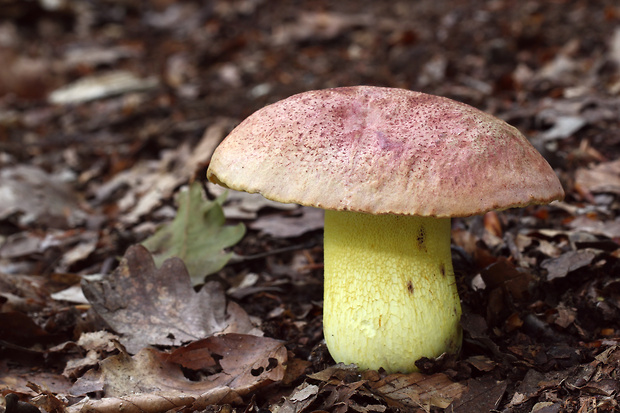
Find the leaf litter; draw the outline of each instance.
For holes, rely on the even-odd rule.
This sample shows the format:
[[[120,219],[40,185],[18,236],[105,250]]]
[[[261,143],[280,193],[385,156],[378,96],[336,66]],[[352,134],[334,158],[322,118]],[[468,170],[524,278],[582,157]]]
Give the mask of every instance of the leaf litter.
[[[152,345],[176,346],[218,333],[226,332],[261,333],[254,328],[247,314],[232,301],[227,304],[223,289],[217,282],[208,282],[197,292],[193,290],[188,272],[180,258],[169,258],[158,269],[150,253],[143,246],[131,246],[118,267],[110,276],[84,278],[82,285],[85,295],[95,311],[113,330],[122,335],[120,340],[130,354],[135,354],[142,348]]]
[[[373,2],[362,5],[348,1],[318,6],[312,2],[267,4],[253,1],[215,1],[206,6],[182,0],[140,4],[99,0],[83,5],[79,2],[5,1],[9,11],[0,17],[0,133],[0,305],[3,330],[0,339],[0,394],[15,393],[46,411],[330,411],[343,412],[598,411],[617,411],[620,329],[620,239],[618,232],[619,84],[618,55],[620,11],[612,1],[596,0],[587,4],[498,2]],[[277,206],[257,196],[218,198],[221,194],[207,184],[212,200],[188,196],[196,180],[202,180],[214,147],[240,120],[264,105],[304,90],[352,84],[374,84],[415,89],[459,99],[502,117],[526,133],[559,174],[568,195],[562,203],[453,220],[453,259],[463,306],[464,343],[461,357],[419,361],[420,374],[393,376],[334,365],[321,341],[322,254],[319,217],[293,206]],[[229,234],[211,248],[184,254],[190,223],[216,236],[242,222],[249,229],[241,241]],[[136,246],[155,234],[162,227],[155,263],[151,254]],[[184,223],[177,212],[188,206],[196,216]],[[49,103],[62,90],[74,102]],[[121,82],[106,84],[109,73],[123,75]],[[82,281],[91,301],[76,294]],[[75,397],[79,384],[94,391]],[[132,383],[121,371],[141,379]],[[143,393],[123,394],[129,388]]]

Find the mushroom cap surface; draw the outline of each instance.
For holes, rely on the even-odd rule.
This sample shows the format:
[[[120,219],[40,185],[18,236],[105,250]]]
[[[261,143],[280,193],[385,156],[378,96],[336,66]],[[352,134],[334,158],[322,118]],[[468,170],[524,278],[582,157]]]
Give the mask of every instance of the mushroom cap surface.
[[[366,86],[357,86],[304,92],[262,108],[240,123],[222,142],[213,154],[207,174],[210,181],[232,189],[261,194],[268,199],[332,210],[365,212],[375,214],[396,214],[444,217],[477,215],[491,210],[547,203],[564,197],[564,191],[552,168],[540,154],[516,128],[493,116],[470,106],[447,98],[401,89]]]

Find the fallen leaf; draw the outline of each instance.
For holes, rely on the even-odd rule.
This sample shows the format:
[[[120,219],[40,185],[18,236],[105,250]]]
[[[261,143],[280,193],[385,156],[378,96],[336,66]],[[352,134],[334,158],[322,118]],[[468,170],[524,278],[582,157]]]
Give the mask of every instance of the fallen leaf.
[[[31,389],[30,384],[34,383],[54,393],[61,394],[67,394],[72,382],[59,374],[43,371],[39,369],[32,369],[29,367],[21,368],[9,367],[6,363],[13,364],[15,361],[6,359],[0,362],[0,392],[4,395],[8,391],[31,395],[36,395],[37,393]]]
[[[473,356],[466,359],[465,361],[470,364],[478,370],[487,372],[492,370],[497,367],[497,363],[485,356],[481,355]]]
[[[320,209],[308,207],[300,207],[301,216],[289,216],[282,214],[273,214],[260,217],[248,225],[252,229],[259,230],[268,235],[278,238],[292,238],[301,236],[308,232],[316,230],[322,229],[324,224],[324,211]]]
[[[80,285],[76,284],[65,289],[51,294],[50,297],[54,300],[59,301],[63,301],[76,304],[87,304],[89,303],[84,294]]]
[[[609,162],[606,162],[598,164],[590,168],[579,168],[575,173],[575,183],[586,189],[590,192],[597,193],[607,192],[609,193],[620,194],[620,159]]]
[[[193,182],[188,189],[181,191],[177,198],[179,206],[175,219],[170,223],[163,226],[152,236],[146,240],[142,244],[153,253],[156,265],[160,265],[167,259],[171,257],[177,257],[183,260],[195,285],[201,283],[204,277],[221,269],[231,257],[233,253],[226,253],[222,250],[235,244],[245,235],[245,229],[242,223],[235,226],[226,226],[222,208],[224,197],[220,197],[211,202],[204,200],[202,186],[197,182]]]
[[[179,186],[187,182],[193,173],[186,167],[191,154],[190,144],[183,143],[176,148],[162,151],[160,160],[145,160],[137,163],[132,167],[118,173],[111,179],[93,190],[92,205],[114,204],[120,222],[128,227],[140,223],[142,217],[151,213],[165,201],[171,197]]]
[[[63,229],[71,228],[84,221],[86,214],[81,209],[76,195],[68,185],[37,167],[28,165],[18,165],[13,167],[3,167],[0,171],[0,221],[15,215],[18,224],[25,227],[34,224]]]
[[[63,63],[67,68],[82,67],[95,67],[99,65],[109,65],[121,59],[130,57],[139,58],[143,54],[139,49],[124,45],[109,47],[111,46],[95,46],[90,44],[86,46],[75,46],[65,51],[63,58]]]
[[[288,400],[294,403],[303,402],[307,405],[316,399],[316,397],[319,391],[319,386],[314,385],[306,383],[304,383],[291,394],[288,398]]]
[[[82,286],[85,295],[97,313],[118,333],[122,334],[121,342],[130,353],[137,353],[140,349],[150,345],[178,345],[209,336],[222,331],[246,333],[254,330],[246,313],[236,304],[232,302],[227,305],[222,288],[215,282],[206,283],[198,293],[194,291],[187,271],[180,258],[167,259],[158,270],[149,252],[144,247],[137,245],[129,248],[119,266],[112,274],[101,279],[84,278]],[[231,329],[232,325],[240,328]]]
[[[277,411],[284,413],[295,413],[302,412],[327,411],[341,413],[352,411],[363,413],[368,412],[382,412],[386,410],[385,402],[380,400],[378,396],[369,387],[368,383],[379,381],[379,374],[375,371],[366,371],[360,373],[355,365],[345,365],[340,363],[308,376],[308,380],[321,381],[320,385],[311,384],[306,381],[297,387],[292,394],[284,399]],[[405,406],[393,400],[392,405],[403,408]]]
[[[269,338],[243,334],[223,334],[225,335],[214,336],[194,342],[173,351],[167,361],[179,364],[187,369],[200,370],[208,368],[219,367],[222,371],[209,376],[209,382],[215,385],[229,387],[241,394],[246,394],[254,390],[259,386],[281,381],[284,377],[287,361],[287,351],[282,342]]]
[[[3,313],[8,312],[17,311],[26,314],[33,312],[39,312],[46,306],[49,292],[46,285],[46,277],[38,276],[31,276],[19,274],[7,274],[0,271],[0,308]]]
[[[0,337],[3,341],[22,346],[28,347],[38,343],[44,343],[49,342],[51,338],[49,334],[35,323],[28,315],[15,311],[10,312],[4,312],[0,313]]]
[[[71,394],[80,395],[103,390],[106,401],[93,402],[99,406],[109,402],[118,407],[123,400],[128,404],[136,404],[145,411],[163,411],[184,406],[196,407],[208,403],[225,403],[226,398],[230,401],[239,401],[239,397],[249,393],[259,388],[281,380],[284,376],[287,357],[287,351],[283,343],[275,339],[236,334],[230,334],[219,336],[213,336],[178,349],[171,354],[160,352],[151,348],[143,349],[133,357],[124,352],[107,358],[99,363],[99,368],[91,370],[78,379],[71,390]],[[221,372],[209,375],[201,380],[190,380],[185,376],[184,371],[205,368],[204,363],[194,361],[193,356],[205,361],[205,355],[212,359],[218,358]],[[210,395],[219,394],[223,400],[214,400]]]
[[[204,168],[208,164],[215,149],[222,139],[226,134],[226,130],[230,128],[232,122],[228,120],[219,120],[207,127],[201,140],[196,147],[192,150],[190,155],[184,165],[184,168],[188,177],[197,178],[196,173]],[[224,190],[224,188],[218,187]]]
[[[205,409],[209,406],[224,404],[241,404],[242,398],[230,388],[215,388],[196,396],[187,395],[183,392],[161,392],[154,394],[146,394],[130,395],[123,397],[113,397],[97,400],[93,400],[86,398],[79,403],[68,407],[65,412],[70,413],[97,412],[103,413],[107,412],[112,413],[116,412],[133,413],[157,413],[169,411],[176,411],[178,408],[187,407],[192,411],[200,411]]]
[[[228,218],[239,219],[256,219],[258,215],[257,212],[262,209],[269,208],[280,210],[295,210],[300,207],[296,204],[286,204],[270,200],[257,193],[250,193],[242,191],[238,191],[227,189],[213,183],[207,182],[206,187],[210,194],[218,197],[227,192],[226,201],[223,206],[224,212]]]
[[[547,278],[548,281],[558,278],[564,277],[570,272],[583,267],[589,265],[596,256],[594,251],[583,249],[584,250],[569,251],[556,258],[545,259],[545,260],[541,262],[541,267],[548,271]]]
[[[494,411],[498,406],[507,388],[507,381],[498,381],[491,377],[487,376],[468,380],[466,389],[461,397],[456,400],[449,406],[448,411],[458,413],[481,412]]]
[[[615,238],[620,238],[620,217],[612,221],[597,220],[591,219],[584,215],[582,215],[577,217],[568,224],[570,228],[580,231],[586,232],[597,235],[601,235],[612,239]]]
[[[442,373],[438,373],[431,375],[426,375],[419,373],[411,373],[409,374],[392,374],[370,385],[373,392],[397,401],[407,406],[414,407],[429,405],[442,408],[446,408],[455,400],[461,397],[466,388],[463,384],[454,382],[446,375]]]
[[[342,363],[338,363],[338,364],[328,367],[318,372],[312,374],[307,377],[316,380],[327,382],[334,378],[342,380],[346,377],[357,373],[358,369],[356,365],[352,364],[346,365]]]
[[[297,21],[279,26],[274,30],[272,42],[276,45],[280,45],[287,44],[291,42],[300,42],[310,40],[328,40],[338,37],[342,32],[348,28],[358,26],[364,27],[373,24],[372,16],[368,14],[348,15],[337,13],[317,12],[301,12]]]
[[[529,285],[533,278],[529,272],[523,271],[517,268],[504,257],[500,257],[496,262],[483,269],[481,273],[482,278],[489,289],[498,288],[506,288],[515,299],[522,301],[527,294]]]
[[[143,91],[155,88],[158,84],[158,80],[154,77],[143,79],[137,77],[132,73],[127,71],[119,70],[116,71],[84,77],[70,84],[64,86],[51,92],[48,98],[49,102],[53,104],[75,104],[131,92]]]
[[[586,119],[578,116],[559,116],[555,121],[554,125],[542,134],[542,138],[546,141],[557,139],[564,139],[573,135],[587,124]]]

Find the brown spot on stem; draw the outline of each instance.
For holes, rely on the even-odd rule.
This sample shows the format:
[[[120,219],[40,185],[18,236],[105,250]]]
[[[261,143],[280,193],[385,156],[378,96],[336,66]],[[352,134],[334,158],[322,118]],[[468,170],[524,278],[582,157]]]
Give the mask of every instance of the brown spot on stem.
[[[445,277],[446,274],[445,265],[444,263],[440,263],[440,264],[439,268],[441,275]]]
[[[418,231],[418,233],[416,239],[418,249],[422,250],[426,250],[425,241],[426,234],[425,233],[425,227],[421,226]]]
[[[409,294],[413,294],[414,290],[414,288],[412,282],[413,281],[407,281],[407,289],[409,293]]]

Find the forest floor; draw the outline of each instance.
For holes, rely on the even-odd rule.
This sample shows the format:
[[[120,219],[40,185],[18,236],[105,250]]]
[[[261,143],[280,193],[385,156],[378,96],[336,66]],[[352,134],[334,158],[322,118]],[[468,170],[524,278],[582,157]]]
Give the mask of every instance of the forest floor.
[[[412,1],[156,0],[144,3],[125,0],[0,1],[0,390],[49,412],[105,411],[372,412],[594,412],[617,411],[620,385],[620,8],[614,0],[494,1],[452,0]],[[490,112],[521,130],[549,162],[562,182],[567,197],[561,202],[452,220],[453,261],[463,308],[464,343],[460,356],[420,361],[420,373],[389,375],[335,364],[324,346],[322,328],[322,215],[313,209],[271,203],[259,197],[230,193],[224,202],[219,189],[206,183],[205,174],[213,149],[236,124],[261,107],[302,91],[360,84],[405,88],[448,97]],[[178,235],[191,229],[210,236],[179,240]],[[182,248],[189,244],[200,247],[198,254]],[[171,254],[182,257],[157,267]]]

